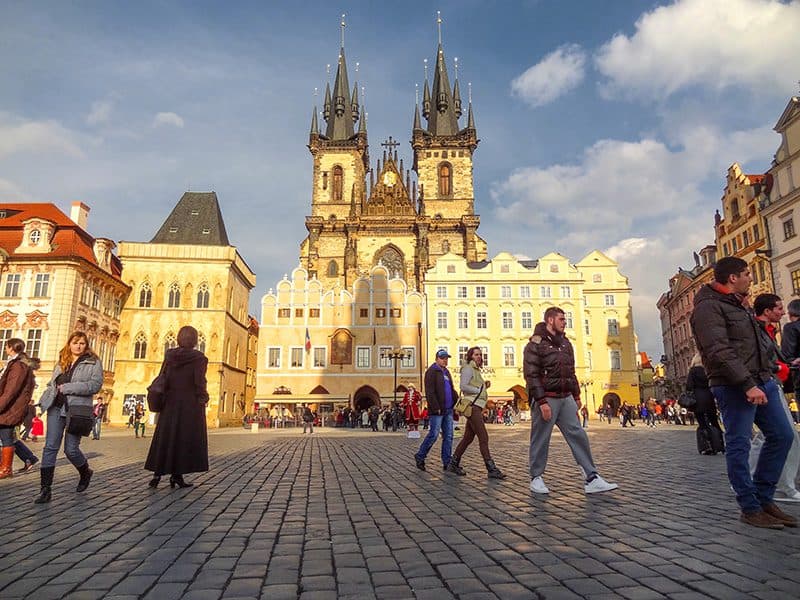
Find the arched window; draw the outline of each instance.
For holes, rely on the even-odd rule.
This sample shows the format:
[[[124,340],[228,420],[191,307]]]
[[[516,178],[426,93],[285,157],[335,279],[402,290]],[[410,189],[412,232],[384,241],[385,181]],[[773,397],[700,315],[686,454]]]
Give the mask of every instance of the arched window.
[[[439,190],[439,196],[448,196],[452,195],[452,166],[448,163],[441,163],[438,170]]]
[[[332,198],[334,202],[341,202],[343,198],[343,171],[342,167],[337,165],[332,169],[333,177],[332,194]]]
[[[171,332],[166,334],[164,341],[164,350],[165,352],[173,348],[177,347],[177,342],[175,334]]]
[[[133,355],[134,359],[145,359],[147,351],[147,339],[144,333],[140,332],[135,338]]]
[[[181,300],[181,293],[179,285],[177,283],[173,283],[169,288],[168,299],[168,308],[179,308]]]
[[[450,244],[448,240],[444,240],[442,243],[442,253],[446,253],[450,252]]]
[[[387,268],[390,277],[396,277],[400,278],[404,276],[405,271],[403,258],[399,251],[392,247],[387,247],[382,251],[378,257],[377,263],[382,265]]]
[[[201,351],[199,352],[205,353],[206,345],[206,338],[204,334],[200,333],[198,336],[197,350]]]
[[[203,283],[198,287],[197,300],[197,308],[208,308],[209,304],[209,289],[207,283]]]
[[[328,277],[337,277],[338,275],[338,264],[335,260],[331,260],[328,265],[327,272]]]
[[[152,303],[152,289],[149,283],[146,282],[141,285],[140,289],[139,300],[139,307],[150,307]]]

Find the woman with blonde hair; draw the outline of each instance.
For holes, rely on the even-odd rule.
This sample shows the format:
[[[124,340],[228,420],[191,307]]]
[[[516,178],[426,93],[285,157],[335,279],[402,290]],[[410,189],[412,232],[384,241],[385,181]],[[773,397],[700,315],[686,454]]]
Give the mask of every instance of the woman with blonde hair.
[[[57,455],[63,439],[64,454],[79,472],[80,477],[76,492],[83,492],[88,488],[93,472],[80,449],[80,437],[88,437],[93,424],[92,411],[94,397],[103,386],[103,368],[99,357],[91,350],[88,337],[84,332],[76,331],[69,336],[67,344],[62,348],[51,379],[40,400],[41,410],[47,414],[46,442],[41,461],[41,491],[34,503],[41,504],[51,502],[51,491]]]

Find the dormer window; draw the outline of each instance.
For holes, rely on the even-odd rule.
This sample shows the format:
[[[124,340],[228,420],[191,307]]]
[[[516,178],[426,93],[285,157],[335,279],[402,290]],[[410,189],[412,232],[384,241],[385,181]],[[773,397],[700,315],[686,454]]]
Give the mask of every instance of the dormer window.
[[[40,230],[36,229],[34,229],[30,234],[30,243],[33,245],[38,245],[41,239],[41,234]]]
[[[193,210],[192,209],[191,214],[193,216],[198,216],[199,214],[199,210],[195,210],[197,209]]]
[[[178,229],[177,227],[170,227],[169,229],[169,233],[177,233]]]
[[[206,235],[210,234],[210,229],[208,228],[203,228],[202,233],[202,234]]]

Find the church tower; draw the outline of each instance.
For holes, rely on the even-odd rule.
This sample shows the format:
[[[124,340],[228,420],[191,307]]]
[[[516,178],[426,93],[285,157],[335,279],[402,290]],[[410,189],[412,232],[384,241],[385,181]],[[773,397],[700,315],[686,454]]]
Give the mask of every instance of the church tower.
[[[421,123],[419,104],[415,108],[411,143],[414,153],[413,169],[417,173],[421,199],[420,203],[422,215],[428,218],[431,224],[430,239],[431,258],[434,259],[448,251],[463,256],[469,261],[480,261],[486,259],[486,242],[476,234],[481,219],[474,212],[473,155],[479,143],[470,96],[468,104],[466,128],[461,129],[458,122],[463,113],[457,71],[454,85],[451,90],[441,37],[441,16],[436,20],[439,27],[439,41],[431,89],[428,84],[427,69],[422,102],[422,117],[428,122],[424,129]],[[443,233],[454,228],[461,234],[454,241],[452,233]]]
[[[326,283],[343,283],[341,279],[347,267],[344,263],[350,235],[342,235],[346,230],[346,221],[364,203],[366,174],[369,163],[365,108],[359,104],[358,83],[350,91],[344,45],[344,17],[341,22],[342,37],[333,89],[326,83],[322,115],[325,123],[324,133],[320,131],[316,105],[312,116],[308,147],[313,157],[312,194],[311,215],[306,217],[307,237],[301,245],[301,265],[308,270],[310,278],[316,277]]]

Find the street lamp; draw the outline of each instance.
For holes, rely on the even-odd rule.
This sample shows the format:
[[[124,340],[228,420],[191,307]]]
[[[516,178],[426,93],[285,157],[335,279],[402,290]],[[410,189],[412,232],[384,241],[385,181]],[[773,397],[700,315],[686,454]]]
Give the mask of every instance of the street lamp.
[[[394,364],[394,375],[393,398],[394,405],[396,406],[397,402],[397,377],[398,361],[404,360],[408,355],[403,349],[393,349],[389,351],[381,353],[381,358],[392,360]]]
[[[588,406],[587,402],[588,398],[588,390],[593,384],[593,380],[583,380],[580,384],[580,386],[583,390],[584,405]],[[593,413],[596,413],[596,408],[595,403],[594,394],[592,394],[592,409]]]

